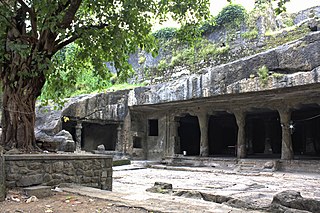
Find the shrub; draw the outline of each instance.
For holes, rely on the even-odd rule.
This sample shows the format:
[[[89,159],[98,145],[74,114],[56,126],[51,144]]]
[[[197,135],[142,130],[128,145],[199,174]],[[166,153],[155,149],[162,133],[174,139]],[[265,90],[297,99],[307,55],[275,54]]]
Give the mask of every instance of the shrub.
[[[167,27],[163,28],[153,33],[153,36],[158,39],[161,40],[169,40],[176,36],[177,28],[171,27]]]
[[[267,82],[269,74],[269,70],[265,65],[263,66],[260,68],[259,68],[257,73],[259,77],[259,80],[260,78],[262,84],[265,85]]]
[[[252,29],[252,30],[242,33],[241,36],[243,38],[250,40],[254,39],[258,37],[258,30],[256,29]]]
[[[222,26],[239,27],[241,23],[245,21],[247,16],[246,10],[243,6],[236,4],[229,4],[229,5],[223,8],[216,17],[216,22],[218,26]]]

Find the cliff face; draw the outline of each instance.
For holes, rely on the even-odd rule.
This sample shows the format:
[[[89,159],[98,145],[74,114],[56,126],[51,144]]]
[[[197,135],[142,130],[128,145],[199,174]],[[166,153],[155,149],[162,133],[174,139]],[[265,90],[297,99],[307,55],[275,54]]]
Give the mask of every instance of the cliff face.
[[[130,56],[129,61],[135,71],[135,76],[129,81],[133,83],[139,83],[144,82],[148,84],[160,83],[176,79],[182,76],[194,73],[198,73],[200,70],[193,67],[200,67],[215,66],[227,63],[258,53],[263,52],[269,49],[274,48],[289,41],[292,41],[302,37],[307,34],[310,28],[317,30],[320,24],[320,6],[316,6],[299,12],[295,14],[283,14],[280,16],[275,16],[274,11],[271,7],[267,7],[263,11],[257,12],[252,12],[258,14],[251,14],[251,23],[243,24],[237,28],[226,28],[222,26],[215,28],[212,32],[208,32],[204,34],[202,39],[210,45],[216,45],[217,48],[227,46],[226,53],[218,55],[217,57],[207,57],[203,58],[199,52],[195,52],[193,57],[198,61],[193,65],[187,64],[184,58],[178,66],[171,64],[176,56],[175,54],[183,54],[184,48],[178,45],[176,47],[173,41],[161,44],[158,57],[154,57],[149,53],[142,51],[134,54]],[[160,68],[164,65],[165,69]]]
[[[133,106],[163,103],[209,97],[226,94],[253,92],[298,86],[309,84],[319,83],[320,59],[320,32],[314,32],[301,39],[264,52],[229,63],[218,66],[210,66],[199,69],[199,74],[194,74],[182,77],[176,80],[163,83],[135,89],[129,92],[129,106]],[[264,65],[267,69],[266,77],[258,76],[258,72]]]

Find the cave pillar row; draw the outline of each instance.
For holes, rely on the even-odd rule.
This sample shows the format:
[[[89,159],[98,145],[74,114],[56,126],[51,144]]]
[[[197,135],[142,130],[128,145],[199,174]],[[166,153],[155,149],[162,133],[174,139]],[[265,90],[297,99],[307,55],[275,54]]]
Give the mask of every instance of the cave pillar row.
[[[75,127],[76,141],[75,140],[76,146],[76,152],[80,152],[81,150],[81,144],[82,140],[81,142],[82,130],[82,121],[77,121],[77,123]]]
[[[208,132],[209,116],[207,112],[204,111],[197,113],[197,115],[198,118],[201,136],[200,137],[200,156],[207,157],[209,156],[209,145],[208,136]]]
[[[244,111],[238,111],[234,113],[234,114],[236,118],[236,122],[238,127],[237,144],[237,157],[238,159],[245,158],[247,154],[246,148],[245,127],[246,123],[245,120],[246,116],[246,112]]]
[[[292,110],[283,108],[284,109],[278,109],[279,115],[280,115],[280,119],[282,130],[282,144],[281,155],[281,159],[286,160],[292,160],[294,156],[293,152],[292,141],[290,126],[291,116],[291,111]]]

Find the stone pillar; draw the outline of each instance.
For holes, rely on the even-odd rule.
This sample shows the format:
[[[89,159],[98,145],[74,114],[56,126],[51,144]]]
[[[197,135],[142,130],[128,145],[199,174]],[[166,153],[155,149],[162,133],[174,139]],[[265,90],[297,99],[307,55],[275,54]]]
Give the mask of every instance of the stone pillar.
[[[207,113],[205,112],[201,112],[197,114],[198,119],[200,128],[201,135],[200,142],[200,156],[204,156],[205,157],[209,156],[209,148],[208,133],[208,129],[209,117]]]
[[[123,145],[122,140],[122,126],[124,126],[120,123],[117,128],[117,138],[116,142],[115,151],[123,152],[121,151],[123,151],[122,149]]]
[[[5,178],[5,170],[4,168],[5,164],[5,160],[1,149],[1,145],[0,148],[0,202],[5,200],[6,195]]]
[[[75,127],[76,141],[75,140],[76,144],[76,152],[80,152],[81,150],[81,144],[82,128],[82,121],[77,121],[77,123]]]
[[[181,152],[180,147],[180,142],[178,134],[178,129],[180,125],[179,120],[177,117],[172,117],[174,118],[170,118],[169,125],[169,142],[167,146],[168,146],[167,152],[167,156],[172,157],[176,154],[180,153]]]
[[[238,127],[237,146],[237,158],[245,158],[247,154],[246,152],[245,127],[245,123],[246,113],[243,111],[239,111],[234,113],[236,118],[236,122]]]
[[[280,119],[282,130],[282,142],[281,159],[285,160],[289,160],[293,159],[294,153],[293,155],[292,141],[290,128],[291,114],[291,110],[287,109],[278,109],[279,115],[280,115]]]
[[[272,154],[273,152],[271,144],[272,140],[271,131],[272,131],[271,129],[271,125],[273,125],[269,122],[271,121],[266,121],[264,122],[265,128],[265,139],[264,154]]]

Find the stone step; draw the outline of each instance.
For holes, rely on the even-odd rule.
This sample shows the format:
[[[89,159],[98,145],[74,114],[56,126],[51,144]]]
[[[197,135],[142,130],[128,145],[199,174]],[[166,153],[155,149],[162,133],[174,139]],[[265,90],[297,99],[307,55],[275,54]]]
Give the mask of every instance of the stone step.
[[[33,187],[28,187],[24,188],[24,191],[26,195],[30,197],[31,196],[36,196],[37,198],[41,198],[48,197],[52,195],[52,191],[50,186],[31,186]]]

